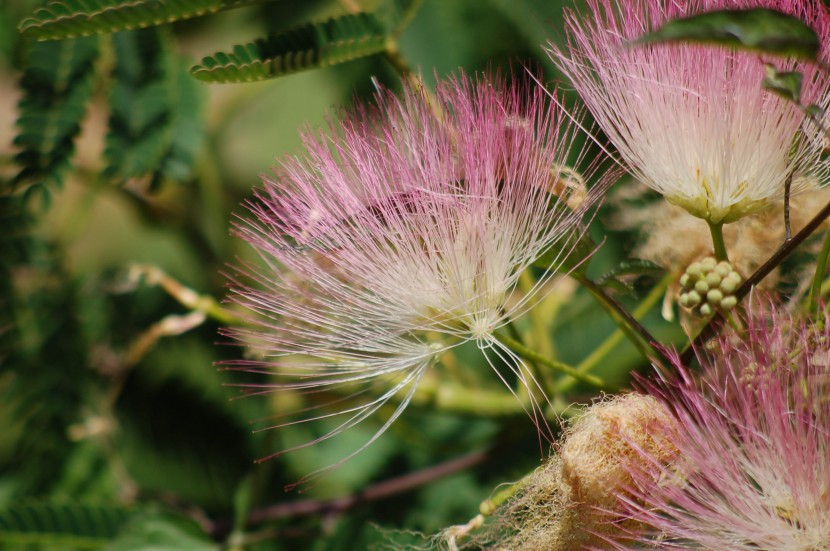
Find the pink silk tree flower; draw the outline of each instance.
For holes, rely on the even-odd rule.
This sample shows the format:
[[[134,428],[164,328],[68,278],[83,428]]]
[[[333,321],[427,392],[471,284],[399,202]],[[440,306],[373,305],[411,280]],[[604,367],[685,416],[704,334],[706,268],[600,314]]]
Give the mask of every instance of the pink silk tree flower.
[[[817,32],[825,49],[830,33],[830,19],[818,0],[631,0],[627,1],[587,0],[587,11],[582,15],[571,12],[566,15],[567,48],[550,47],[549,54],[571,81],[600,126],[636,178],[690,213],[713,224],[729,223],[783,199],[786,181],[791,175],[794,194],[825,178],[829,165],[820,158],[826,143],[815,123],[808,120],[798,106],[762,88],[765,60],[758,54],[699,44],[657,44],[634,46],[631,42],[671,20],[719,9],[769,8],[798,17]],[[770,58],[779,69],[803,72],[802,102],[826,108],[830,105],[830,75],[813,64]]]
[[[304,133],[305,154],[284,160],[248,205],[249,213],[236,223],[236,232],[256,250],[263,262],[245,264],[232,285],[232,299],[247,311],[247,326],[228,329],[226,333],[248,348],[254,356],[227,367],[267,375],[272,381],[248,389],[255,393],[294,391],[334,406],[334,413],[312,406],[281,425],[319,421],[320,436],[298,448],[332,437],[365,420],[389,402],[387,419],[372,439],[333,467],[352,457],[377,438],[401,414],[428,368],[446,351],[466,341],[475,341],[491,365],[507,366],[514,374],[499,373],[501,379],[516,378],[528,387],[536,386],[524,363],[492,337],[494,332],[532,306],[543,283],[561,265],[568,251],[562,244],[581,230],[580,220],[598,193],[591,191],[582,202],[579,178],[564,165],[581,166],[587,155],[570,147],[577,129],[568,115],[550,102],[542,87],[525,88],[496,80],[463,77],[440,84],[434,95],[406,86],[401,99],[379,90],[372,107],[358,107],[325,131]],[[550,266],[530,294],[513,293],[520,275],[544,254],[553,258]],[[530,413],[538,414],[539,404],[533,400]],[[319,394],[334,389],[336,397]]]
[[[633,471],[634,487],[620,497],[625,519],[639,521],[644,528],[614,543],[618,549],[687,548],[727,551],[771,550],[782,551],[830,551],[830,327],[798,323],[781,311],[756,308],[743,335],[725,335],[699,355],[702,373],[698,378],[675,358],[679,378],[646,383],[648,392],[662,401],[677,419],[666,435],[677,450],[678,460],[669,464],[641,450],[644,460]]]

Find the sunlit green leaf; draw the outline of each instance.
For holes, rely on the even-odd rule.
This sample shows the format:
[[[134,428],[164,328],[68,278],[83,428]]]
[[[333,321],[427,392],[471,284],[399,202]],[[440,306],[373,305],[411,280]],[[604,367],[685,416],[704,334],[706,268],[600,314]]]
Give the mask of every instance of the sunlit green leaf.
[[[328,66],[382,52],[386,46],[387,38],[383,23],[375,16],[367,13],[357,13],[330,19],[320,23],[312,23],[244,45],[237,45],[231,53],[220,52],[204,58],[201,63],[191,69],[192,74],[201,81],[220,83],[254,81],[272,78],[313,68]]]
[[[635,44],[643,44],[661,42],[698,42],[807,59],[817,59],[820,45],[817,33],[796,17],[768,9],[757,8],[746,10],[719,10],[670,21],[657,30],[638,39]]]
[[[20,23],[19,30],[40,40],[49,40],[115,32],[160,25],[174,21],[196,17],[249,4],[261,3],[261,0],[67,0],[53,0]]]

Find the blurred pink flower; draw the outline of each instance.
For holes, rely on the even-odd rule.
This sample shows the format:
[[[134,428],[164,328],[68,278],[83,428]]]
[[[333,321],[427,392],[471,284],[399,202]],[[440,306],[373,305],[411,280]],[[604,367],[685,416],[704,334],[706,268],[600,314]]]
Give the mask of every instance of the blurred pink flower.
[[[830,36],[830,19],[821,3],[815,0],[632,0],[619,3],[611,0],[587,0],[586,14],[567,13],[567,48],[550,47],[549,54],[574,84],[581,97],[634,176],[692,214],[713,223],[730,222],[782,199],[786,178],[792,173],[794,194],[827,175],[828,163],[819,159],[826,142],[814,124],[807,120],[799,107],[761,88],[764,76],[763,55],[697,44],[663,44],[632,46],[630,42],[658,28],[667,21],[717,9],[764,7],[795,15],[815,29],[824,46]],[[803,103],[815,103],[826,109],[830,103],[830,75],[811,64],[774,59],[779,69],[803,72]]]
[[[679,460],[669,465],[641,450],[647,467],[633,470],[634,490],[621,498],[625,518],[642,522],[648,528],[632,535],[629,541],[616,543],[620,549],[649,547],[733,550],[822,551],[830,548],[830,327],[799,325],[782,311],[755,309],[744,336],[722,336],[708,352],[699,354],[703,375],[698,379],[675,358],[679,380],[647,383],[649,392],[663,401],[676,417],[677,429],[667,430],[670,441],[677,447]]]
[[[336,435],[368,418],[391,400],[394,406],[378,433],[349,458],[377,438],[402,413],[425,372],[443,352],[466,341],[475,341],[492,364],[506,365],[525,386],[536,385],[523,363],[491,337],[494,331],[529,308],[542,284],[563,261],[564,253],[553,259],[551,267],[529,295],[510,296],[522,271],[580,229],[579,223],[594,194],[573,210],[564,204],[581,194],[577,177],[562,166],[573,152],[572,162],[582,164],[584,153],[570,150],[575,128],[566,114],[548,102],[546,92],[536,85],[529,89],[496,81],[463,77],[440,85],[434,95],[407,87],[401,100],[386,91],[377,92],[375,107],[359,107],[325,132],[304,134],[305,155],[284,160],[248,207],[253,217],[240,218],[235,232],[252,245],[262,259],[261,265],[247,262],[232,285],[232,299],[246,309],[248,326],[226,330],[255,354],[252,359],[229,364],[230,368],[266,374],[274,381],[248,390],[259,393],[289,390],[312,394],[338,387],[335,413],[303,410],[288,424],[325,420],[322,434],[301,448]]]

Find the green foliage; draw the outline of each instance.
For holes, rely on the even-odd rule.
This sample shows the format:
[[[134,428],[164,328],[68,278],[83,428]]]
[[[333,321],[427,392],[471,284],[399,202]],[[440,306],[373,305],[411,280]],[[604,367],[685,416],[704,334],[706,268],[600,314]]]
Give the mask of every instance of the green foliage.
[[[20,23],[19,30],[40,40],[50,40],[109,33],[160,25],[246,5],[258,3],[262,0],[114,0],[53,0]]]
[[[60,478],[65,460],[74,445],[67,436],[67,427],[78,419],[84,398],[94,379],[94,372],[87,368],[85,339],[74,313],[78,309],[76,287],[53,257],[53,250],[48,244],[24,234],[32,222],[21,213],[21,200],[17,195],[3,199],[4,221],[16,223],[9,226],[11,236],[2,236],[2,263],[0,270],[0,348],[0,417],[5,423],[0,435],[0,471],[15,470],[13,494],[42,495]]]
[[[800,104],[803,76],[800,72],[794,71],[780,71],[774,66],[770,64],[765,64],[765,74],[763,82],[763,87],[793,103]]]
[[[118,441],[119,451],[132,478],[148,491],[171,492],[203,507],[218,508],[230,503],[239,481],[253,462],[245,432],[236,420],[174,380],[150,383],[139,374],[134,374],[126,384],[117,406],[117,413],[121,430]]]
[[[670,21],[657,30],[638,39],[636,44],[644,44],[662,42],[699,42],[772,54],[813,60],[817,59],[820,48],[820,43],[816,32],[798,18],[768,9],[758,8],[746,10],[719,10]]]
[[[597,279],[595,283],[612,291],[627,294],[634,294],[634,284],[636,280],[642,277],[657,277],[665,271],[662,267],[650,261],[636,258],[631,258],[623,261],[615,268],[607,272]]]
[[[169,30],[146,29],[116,34],[112,39],[115,56],[110,95],[110,125],[106,143],[104,176],[119,183],[132,178],[148,178],[152,187],[164,180],[183,181],[190,178],[192,167],[203,144],[203,123],[201,116],[204,100],[204,90],[188,76],[184,64],[173,52]],[[41,192],[48,200],[50,187],[60,184],[67,169],[87,103],[91,98],[96,60],[99,54],[99,38],[80,38],[69,40],[31,43],[21,84],[25,95],[20,102],[19,132],[14,143],[23,149],[14,158],[22,168],[13,185]]]
[[[196,523],[186,518],[169,514],[154,513],[134,517],[119,535],[117,539],[106,547],[106,551],[216,551],[220,548],[208,539]]]
[[[172,74],[168,78],[168,88],[170,95],[171,120],[169,124],[168,147],[153,175],[153,180],[157,182],[160,177],[177,182],[184,182],[193,177],[193,169],[205,141],[203,113],[205,102],[205,89],[189,75],[189,64],[181,60],[176,60],[172,69]]]
[[[320,23],[310,23],[252,43],[236,46],[231,54],[222,52],[203,58],[202,62],[191,69],[191,73],[201,81],[216,83],[245,82],[262,80],[313,68],[328,66],[382,52],[386,48],[387,38],[385,27],[379,17],[368,13],[359,13],[333,18]]]
[[[80,124],[85,112],[85,106],[91,95],[95,62],[99,52],[99,41],[94,37],[44,43],[29,43],[21,85],[24,94],[19,104],[20,115],[17,121],[18,131],[13,143],[21,148],[14,160],[23,167],[13,182],[14,187],[33,187],[44,194],[44,199],[48,199],[49,187],[61,183],[74,149],[74,141],[80,130]]]
[[[122,276],[132,261],[156,264],[184,285],[217,299],[226,293],[223,267],[252,254],[239,240],[227,239],[228,219],[275,157],[297,150],[297,124],[324,124],[323,110],[373,90],[372,77],[395,89],[403,66],[420,67],[429,83],[460,66],[470,73],[492,66],[515,74],[524,71],[510,59],[551,66],[538,44],[553,34],[547,25],[561,16],[561,5],[540,0],[428,2],[409,25],[419,0],[286,0],[171,27],[165,22],[255,3],[251,0],[55,0],[23,22],[16,44],[0,35],[0,70],[18,66],[23,74],[17,189],[53,189],[55,207],[47,214],[24,211],[24,193],[0,194],[0,479],[0,550],[102,549],[116,551],[247,549],[253,551],[364,549],[389,539],[391,529],[433,531],[474,517],[480,503],[501,481],[518,479],[540,459],[537,429],[529,419],[486,406],[457,412],[442,402],[445,377],[477,399],[512,399],[474,342],[455,349],[428,373],[438,391],[411,405],[378,441],[302,495],[284,492],[285,485],[354,451],[373,436],[393,412],[393,405],[340,437],[255,465],[254,460],[322,435],[311,422],[252,433],[255,429],[351,407],[362,399],[336,387],[320,392],[271,393],[274,374],[217,370],[217,363],[243,359],[244,347],[223,346],[213,319],[182,335],[165,334],[133,362],[125,362],[134,344],[184,309],[161,288],[138,285]],[[537,312],[546,325],[536,335],[529,315],[514,324],[530,346],[552,337],[551,355],[576,364],[602,345],[615,326],[586,293],[572,293],[566,282],[545,296]],[[591,252],[591,273],[602,273],[620,264],[625,236],[593,232],[566,238],[551,254],[571,257],[565,263],[581,273]],[[177,52],[211,51],[255,39],[269,18],[279,34],[209,58],[193,71],[208,82],[254,80],[365,58],[333,69],[257,86],[204,87]],[[396,496],[377,498],[405,475],[496,444],[498,451],[486,462]],[[597,362],[596,373],[619,387],[627,384],[630,368],[648,363],[625,341]],[[616,290],[649,282],[650,266],[623,264],[597,282]],[[662,343],[682,334],[653,308],[644,321]],[[73,147],[83,147],[84,168],[57,194],[53,186],[68,174]],[[100,167],[108,184],[187,182],[151,195],[143,185],[101,185]],[[263,384],[261,395],[233,401],[239,383]],[[489,357],[515,391],[518,377],[492,352]],[[117,31],[112,37],[34,42],[38,39]],[[335,513],[308,505],[328,499],[348,507]],[[590,401],[589,391],[579,386],[562,400]],[[161,502],[200,520],[158,513]],[[0,189],[13,191],[10,171],[0,171]],[[5,28],[14,28],[24,7],[7,14]],[[88,105],[92,114],[81,141],[76,139]],[[322,419],[318,429],[336,428],[339,418]],[[342,15],[346,6],[373,12]],[[397,53],[405,64],[386,63]],[[387,51],[388,59],[365,57]]]
[[[149,176],[153,186],[164,177],[181,181],[190,177],[190,170],[202,141],[200,114],[203,101],[202,92],[191,79],[182,78],[183,67],[171,56],[170,37],[168,31],[160,29],[144,29],[116,34],[113,38],[116,60],[113,72],[113,85],[110,96],[111,106],[110,124],[105,154],[107,161],[105,176],[119,182],[133,178]]]
[[[66,549],[101,549],[118,533],[131,514],[126,508],[115,505],[97,505],[63,501],[43,501],[8,506],[0,509],[0,544],[17,545],[36,545],[45,550]]]
[[[586,228],[581,227],[578,231],[570,234],[556,243],[545,253],[536,260],[533,265],[539,268],[548,269],[552,266],[560,266],[559,270],[563,272],[573,271],[579,274],[584,274],[590,262],[590,257],[597,250],[597,245],[593,240]]]

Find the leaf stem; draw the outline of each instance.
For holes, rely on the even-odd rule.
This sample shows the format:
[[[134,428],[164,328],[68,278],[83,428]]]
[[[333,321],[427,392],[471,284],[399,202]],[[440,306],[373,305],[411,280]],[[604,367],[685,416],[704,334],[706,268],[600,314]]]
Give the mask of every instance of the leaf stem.
[[[530,400],[526,397],[519,399],[511,393],[505,390],[491,390],[480,388],[471,388],[455,383],[448,383],[444,381],[429,381],[425,379],[418,387],[410,402],[413,406],[429,408],[445,412],[482,417],[505,417],[526,415],[526,407]],[[546,417],[555,418],[557,412],[546,412]]]
[[[392,32],[392,35],[396,38],[406,29],[420,8],[424,0],[411,0]]]
[[[817,315],[819,311],[819,305],[821,294],[822,283],[826,270],[828,259],[830,255],[830,231],[826,236],[821,250],[817,258],[815,273],[810,293],[810,311],[813,316]]]
[[[604,388],[605,384],[603,380],[597,376],[578,372],[575,368],[564,363],[546,357],[527,347],[515,340],[503,334],[495,333],[493,335],[496,340],[509,349],[523,358],[566,374],[586,383],[599,388]]]
[[[625,336],[625,334],[622,329],[618,327],[605,341],[580,363],[574,368],[581,373],[586,373],[590,371],[616,347]],[[660,280],[643,300],[635,309],[632,314],[635,320],[639,320],[648,313],[664,293],[668,286],[674,278],[674,274],[668,271],[665,276]],[[561,393],[564,393],[571,389],[577,382],[575,378],[565,378],[557,386],[556,390]]]
[[[718,261],[728,261],[728,257],[723,235],[723,223],[716,223],[708,222],[713,241],[714,255]]]
[[[484,462],[494,454],[495,450],[481,450],[417,471],[398,477],[382,481],[351,494],[331,499],[306,499],[274,504],[253,510],[248,514],[245,525],[249,527],[274,520],[302,516],[335,514],[343,512],[358,506],[408,492],[451,474],[468,470]],[[233,526],[232,518],[211,522],[207,530],[214,539],[222,539]]]
[[[497,509],[511,498],[520,490],[525,486],[532,476],[533,471],[515,482],[508,485],[497,492],[491,497],[483,501],[479,507],[480,514],[486,517],[492,515]]]
[[[667,361],[663,353],[653,346],[658,342],[645,327],[640,324],[618,301],[609,295],[597,284],[584,276],[572,274],[592,295],[613,319],[619,328],[639,350],[645,359],[659,359],[662,363]]]
[[[203,313],[207,317],[225,325],[244,325],[246,322],[231,311],[223,307],[211,296],[207,294],[200,294],[171,277],[159,268],[149,265],[136,264],[131,266],[129,278],[134,282],[143,277],[147,285],[153,286],[157,285],[161,287],[172,297],[185,307],[197,312]]]

